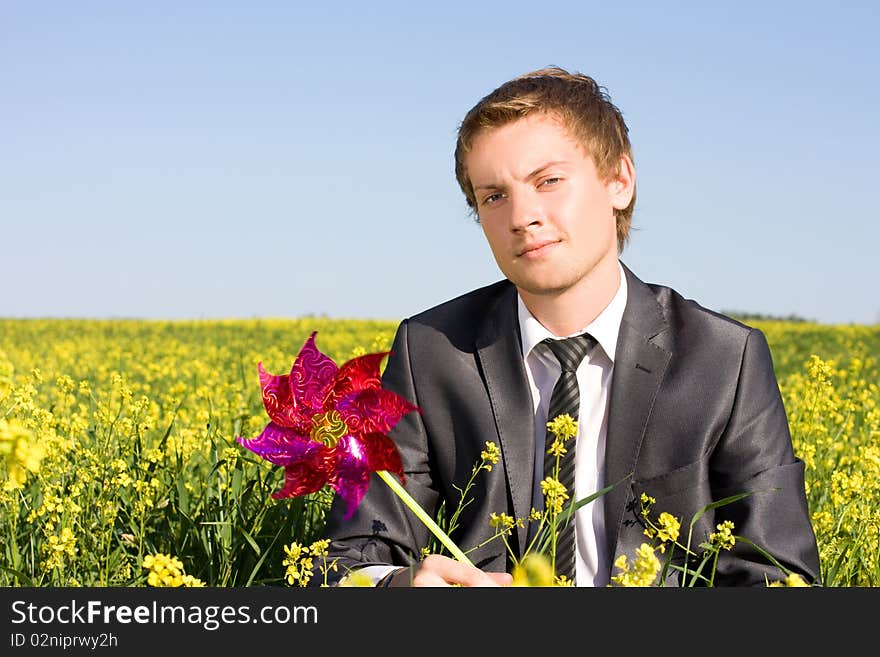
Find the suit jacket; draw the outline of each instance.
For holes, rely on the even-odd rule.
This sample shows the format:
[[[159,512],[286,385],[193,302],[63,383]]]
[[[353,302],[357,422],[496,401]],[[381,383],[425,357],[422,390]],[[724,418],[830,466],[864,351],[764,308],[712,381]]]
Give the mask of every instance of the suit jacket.
[[[705,513],[694,526],[691,543],[694,550],[725,518],[734,521],[734,534],[750,539],[787,567],[816,582],[820,572],[817,546],[806,503],[803,462],[794,455],[788,425],[767,342],[760,331],[706,309],[667,287],[642,282],[624,265],[629,292],[618,339],[609,400],[605,463],[605,484],[621,481],[603,498],[609,555],[633,557],[644,536],[638,501],[642,491],[655,498],[654,512],[667,511],[681,519],[683,543],[693,514],[710,503],[738,493],[755,492],[740,501]],[[489,525],[489,514],[504,512],[516,518],[526,517],[531,507],[534,465],[534,416],[521,350],[515,288],[507,279],[471,292],[400,322],[381,383],[421,408],[406,415],[389,434],[399,448],[406,475],[405,488],[426,511],[434,514],[443,502],[449,515],[456,507],[487,440],[499,445],[502,457],[490,472],[480,472],[451,538],[466,551],[487,541],[495,530]],[[418,561],[432,534],[423,524],[376,475],[355,515],[343,520],[344,505],[336,498],[328,512],[325,536],[331,539],[330,558],[339,560],[341,575],[351,567],[380,563],[406,565]],[[739,541],[732,551],[721,552],[714,585],[762,585],[785,576],[745,542]],[[511,570],[504,542],[497,538],[468,554],[484,570]],[[527,528],[522,526],[510,540],[510,548],[520,557],[526,545]],[[676,572],[671,570],[666,585],[678,585]]]

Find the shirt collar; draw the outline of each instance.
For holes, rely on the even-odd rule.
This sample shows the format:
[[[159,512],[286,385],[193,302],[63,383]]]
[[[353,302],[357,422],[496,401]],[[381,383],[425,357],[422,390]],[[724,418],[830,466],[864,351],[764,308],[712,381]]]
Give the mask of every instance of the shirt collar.
[[[575,332],[572,335],[588,332],[594,337],[612,362],[614,362],[618,335],[627,299],[627,283],[625,274],[618,260],[618,265],[620,273],[620,284],[616,293],[610,302],[590,324]],[[535,346],[547,338],[557,338],[544,327],[531,313],[526,307],[521,297],[517,293],[518,317],[521,332],[521,348],[525,358]]]

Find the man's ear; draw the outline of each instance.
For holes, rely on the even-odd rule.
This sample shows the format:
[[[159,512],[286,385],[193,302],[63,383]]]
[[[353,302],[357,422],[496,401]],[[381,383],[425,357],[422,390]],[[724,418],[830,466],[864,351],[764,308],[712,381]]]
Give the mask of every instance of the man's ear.
[[[625,154],[620,156],[618,171],[610,180],[607,186],[612,206],[616,209],[621,210],[629,206],[632,200],[635,189],[635,169],[633,161],[628,155]]]

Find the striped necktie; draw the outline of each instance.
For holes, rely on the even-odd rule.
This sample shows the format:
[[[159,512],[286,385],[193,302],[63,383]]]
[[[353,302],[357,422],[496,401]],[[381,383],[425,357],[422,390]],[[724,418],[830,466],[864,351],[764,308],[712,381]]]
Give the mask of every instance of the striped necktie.
[[[542,341],[554,355],[561,366],[561,373],[551,393],[547,418],[548,422],[562,414],[567,414],[577,421],[579,408],[579,394],[576,371],[582,360],[598,342],[589,333],[561,340],[547,339]],[[556,555],[556,575],[565,575],[575,583],[575,550],[574,517],[560,528],[557,536]],[[569,503],[575,502],[575,440],[571,439],[566,446],[567,452],[560,460],[558,480],[564,485],[569,495]],[[556,458],[547,453],[555,438],[552,432],[548,430],[546,434],[544,461],[544,477],[553,477]]]

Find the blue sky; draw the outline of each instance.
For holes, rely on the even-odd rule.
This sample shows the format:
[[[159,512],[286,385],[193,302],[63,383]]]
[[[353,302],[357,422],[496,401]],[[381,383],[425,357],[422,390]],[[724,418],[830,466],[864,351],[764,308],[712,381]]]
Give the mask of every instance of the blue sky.
[[[513,76],[550,64],[590,74],[606,87],[630,125],[639,185],[632,240],[621,257],[643,280],[666,284],[712,309],[805,317],[827,323],[880,323],[880,218],[877,205],[880,10],[870,2],[556,2],[331,3],[267,2],[53,2],[3,0],[0,14],[0,316],[192,318],[319,315],[396,320],[502,277],[454,181],[452,158],[456,126],[478,98]]]

